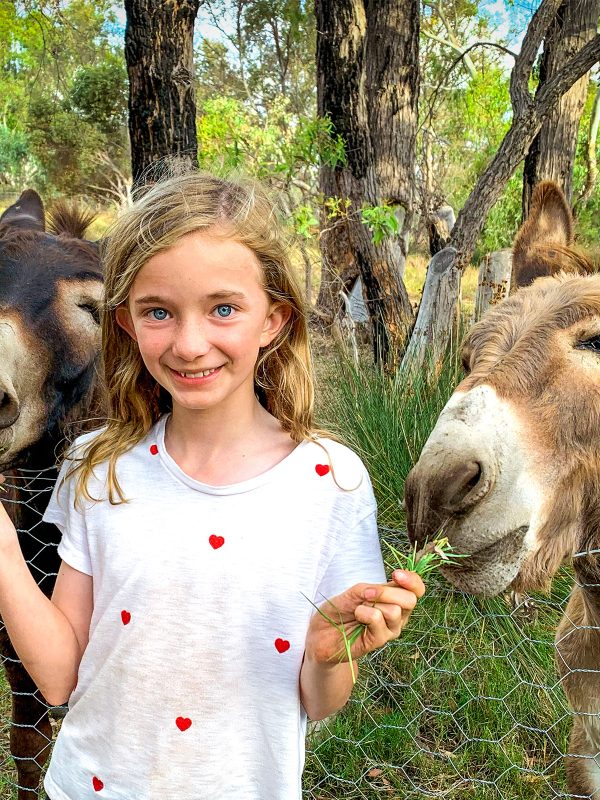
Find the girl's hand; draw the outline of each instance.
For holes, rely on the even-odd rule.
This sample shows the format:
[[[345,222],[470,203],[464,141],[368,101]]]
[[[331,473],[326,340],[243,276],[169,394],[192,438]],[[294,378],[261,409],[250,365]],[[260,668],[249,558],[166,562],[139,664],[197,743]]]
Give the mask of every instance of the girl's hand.
[[[326,601],[320,608],[335,624],[343,624],[348,636],[361,623],[366,626],[351,648],[352,659],[356,660],[399,636],[418,600],[425,593],[425,587],[420,576],[413,572],[395,570],[392,574],[392,581],[387,584],[357,584],[339,595]],[[307,657],[319,663],[334,665],[347,658],[340,631],[320,613],[315,612],[309,625],[305,649]]]

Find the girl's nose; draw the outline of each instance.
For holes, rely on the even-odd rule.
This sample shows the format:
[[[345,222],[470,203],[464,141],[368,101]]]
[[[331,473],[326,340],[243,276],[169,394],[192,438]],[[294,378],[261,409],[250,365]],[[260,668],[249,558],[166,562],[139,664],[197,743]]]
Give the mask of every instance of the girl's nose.
[[[178,328],[172,346],[172,350],[173,354],[183,361],[192,362],[200,356],[205,355],[210,349],[210,345],[205,326],[196,322],[187,322],[181,324]]]

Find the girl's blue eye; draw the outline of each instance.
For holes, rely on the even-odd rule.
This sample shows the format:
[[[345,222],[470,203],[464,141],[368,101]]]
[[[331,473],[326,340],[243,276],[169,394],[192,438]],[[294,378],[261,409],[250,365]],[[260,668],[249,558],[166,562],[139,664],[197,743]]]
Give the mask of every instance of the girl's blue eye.
[[[150,310],[150,313],[153,318],[158,321],[164,321],[167,317],[167,312],[165,309],[158,308]]]
[[[221,305],[216,308],[217,313],[220,317],[225,318],[230,316],[233,310],[232,306],[228,305]]]

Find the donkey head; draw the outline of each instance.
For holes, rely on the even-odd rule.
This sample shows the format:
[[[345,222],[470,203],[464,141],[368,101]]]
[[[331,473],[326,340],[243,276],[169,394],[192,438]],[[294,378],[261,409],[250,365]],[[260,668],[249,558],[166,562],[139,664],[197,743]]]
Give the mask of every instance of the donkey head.
[[[571,231],[572,220],[566,203],[557,203],[558,188],[544,183],[534,194],[532,214],[516,238],[513,271],[526,283],[536,274],[549,273],[553,276],[540,278],[488,312],[469,332],[462,352],[466,376],[447,403],[405,487],[409,534],[418,543],[433,537],[441,526],[456,550],[468,555],[457,568],[448,569],[445,576],[461,590],[492,596],[510,586],[522,590],[546,586],[564,558],[580,546],[587,518],[596,511],[600,493],[600,276],[575,274],[592,270],[590,264],[567,249],[570,238],[548,243],[546,232]],[[559,271],[567,262],[570,274]],[[550,223],[558,208],[559,218]]]
[[[81,404],[88,402],[93,388],[100,345],[99,306],[102,284],[102,274],[97,246],[78,237],[92,218],[60,206],[48,233],[42,202],[35,192],[28,190],[0,216],[0,470],[24,463],[31,448],[44,439],[56,439],[67,420],[73,416],[81,416]]]

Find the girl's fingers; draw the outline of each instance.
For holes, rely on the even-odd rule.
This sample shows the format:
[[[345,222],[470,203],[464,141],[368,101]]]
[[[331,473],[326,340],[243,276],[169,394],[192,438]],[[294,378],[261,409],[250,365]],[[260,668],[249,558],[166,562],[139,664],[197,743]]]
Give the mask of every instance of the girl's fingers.
[[[402,588],[395,584],[389,584],[381,586],[373,587],[368,587],[363,594],[365,601],[377,604],[383,603],[398,605],[407,610],[412,611],[416,605],[418,599],[418,595],[410,589]],[[377,591],[369,591],[372,588]]]
[[[420,599],[424,594],[426,589],[422,579],[417,573],[398,569],[392,573],[392,578],[394,583],[414,593]]]
[[[403,609],[400,605],[392,604],[378,603],[374,605],[368,605],[364,604],[357,607],[355,611],[355,617],[357,621],[366,624],[374,638],[382,642],[385,642],[398,636],[410,614],[409,610]]]

